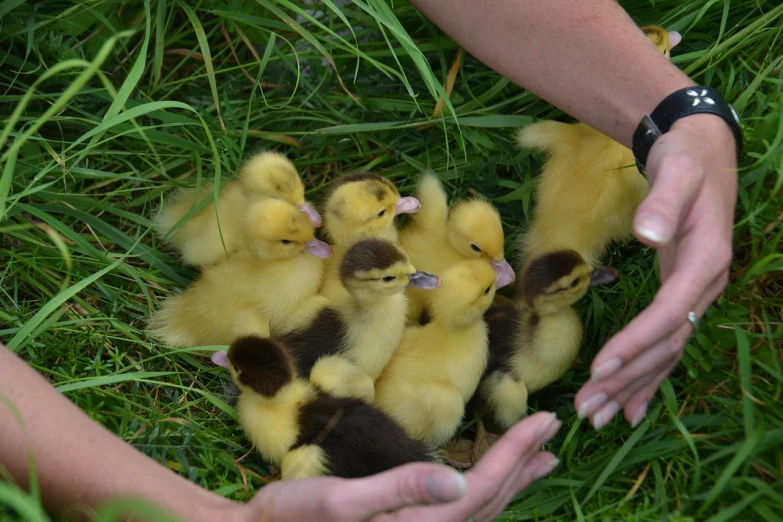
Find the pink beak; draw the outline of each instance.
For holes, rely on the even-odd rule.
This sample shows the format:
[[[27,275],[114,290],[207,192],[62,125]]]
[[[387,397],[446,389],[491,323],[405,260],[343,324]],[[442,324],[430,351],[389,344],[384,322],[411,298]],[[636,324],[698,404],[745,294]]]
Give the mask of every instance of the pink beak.
[[[418,200],[414,197],[402,197],[394,204],[395,210],[395,216],[403,213],[410,214],[418,212],[420,210],[421,206]]]
[[[212,362],[216,365],[220,367],[227,368],[229,367],[229,362],[227,356],[227,352],[223,351],[214,352],[211,357]]]
[[[306,244],[306,247],[303,252],[313,255],[317,257],[326,259],[332,257],[333,253],[332,248],[326,243],[320,240],[314,239]]]
[[[516,278],[515,272],[507,260],[503,259],[500,261],[492,261],[492,267],[496,274],[496,284],[498,289],[508,285],[514,282]]]
[[[682,41],[682,36],[679,32],[673,31],[672,31],[668,33],[669,35],[669,40],[670,46],[672,49]]]
[[[304,212],[314,227],[319,227],[322,223],[322,219],[319,213],[315,209],[315,208],[308,203],[306,203],[298,207],[302,212]]]

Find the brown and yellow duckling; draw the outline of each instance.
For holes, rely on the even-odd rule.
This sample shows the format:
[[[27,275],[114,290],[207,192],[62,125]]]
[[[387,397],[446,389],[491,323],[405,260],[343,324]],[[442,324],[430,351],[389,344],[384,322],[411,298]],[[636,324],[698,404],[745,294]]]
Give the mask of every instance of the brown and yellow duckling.
[[[376,408],[358,399],[336,398],[320,391],[308,381],[299,376],[285,345],[270,339],[250,336],[235,340],[227,352],[216,352],[211,359],[218,365],[228,368],[239,391],[237,403],[238,420],[248,437],[266,461],[281,468],[282,479],[288,479],[331,475],[347,478],[366,477],[410,462],[435,460],[421,443],[410,438],[399,425]]]

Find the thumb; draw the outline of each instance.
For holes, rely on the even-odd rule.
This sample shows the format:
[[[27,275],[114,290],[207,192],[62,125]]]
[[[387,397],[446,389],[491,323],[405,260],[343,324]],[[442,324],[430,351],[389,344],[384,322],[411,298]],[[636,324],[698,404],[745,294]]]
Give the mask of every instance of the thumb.
[[[339,498],[332,498],[331,504],[343,512],[340,520],[363,520],[378,514],[396,510],[406,507],[453,502],[463,497],[467,489],[467,482],[462,474],[446,466],[426,463],[412,463],[366,478],[349,480],[350,487],[344,487],[335,492]]]
[[[704,172],[700,164],[677,143],[677,137],[672,134],[661,137],[651,149],[647,172],[650,180],[650,191],[647,197],[637,209],[633,223],[634,233],[641,242],[649,246],[657,248],[668,244],[674,236],[683,213],[690,206],[703,182]]]

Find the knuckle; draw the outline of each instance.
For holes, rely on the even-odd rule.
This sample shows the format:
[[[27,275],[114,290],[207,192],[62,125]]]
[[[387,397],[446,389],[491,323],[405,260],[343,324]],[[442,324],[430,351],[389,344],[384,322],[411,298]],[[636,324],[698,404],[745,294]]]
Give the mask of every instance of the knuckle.
[[[339,495],[334,490],[325,495],[321,508],[325,519],[334,520],[342,520],[345,515],[345,511],[346,499]]]
[[[687,175],[700,174],[702,169],[698,162],[688,153],[683,151],[677,151],[669,154],[663,159],[661,165],[662,169],[681,175]]]

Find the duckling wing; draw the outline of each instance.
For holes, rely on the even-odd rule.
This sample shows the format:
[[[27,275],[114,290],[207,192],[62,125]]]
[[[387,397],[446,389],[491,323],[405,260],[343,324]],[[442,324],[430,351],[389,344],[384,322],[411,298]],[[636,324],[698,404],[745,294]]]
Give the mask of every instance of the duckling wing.
[[[438,176],[433,173],[426,173],[420,178],[417,189],[416,196],[421,205],[421,209],[416,213],[411,215],[412,226],[419,228],[424,228],[429,231],[445,229],[448,213],[448,198],[442,183]]]
[[[309,325],[289,334],[282,336],[281,340],[288,346],[297,368],[301,375],[309,375],[310,371],[318,360],[326,356],[337,355],[341,352],[345,344],[345,325],[340,315],[336,309],[327,307],[320,311]]]

